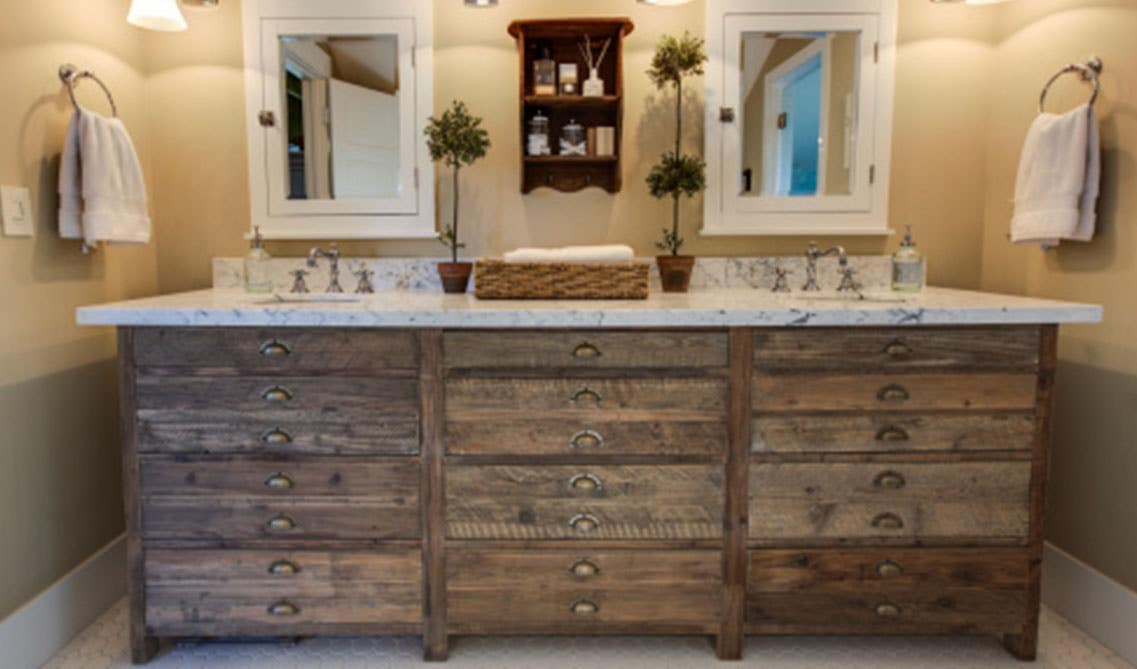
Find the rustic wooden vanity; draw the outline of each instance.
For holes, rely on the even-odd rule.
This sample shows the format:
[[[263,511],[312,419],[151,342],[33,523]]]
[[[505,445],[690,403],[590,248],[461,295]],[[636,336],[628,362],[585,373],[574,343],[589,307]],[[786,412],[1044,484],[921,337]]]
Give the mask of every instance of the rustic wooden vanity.
[[[1037,641],[1043,504],[1057,325],[491,330],[424,328],[122,326],[119,331],[133,656],[140,663],[154,656],[160,637],[422,634],[427,658],[445,660],[449,634],[701,634],[715,637],[720,658],[739,658],[746,634],[992,634],[1020,659],[1034,658]]]

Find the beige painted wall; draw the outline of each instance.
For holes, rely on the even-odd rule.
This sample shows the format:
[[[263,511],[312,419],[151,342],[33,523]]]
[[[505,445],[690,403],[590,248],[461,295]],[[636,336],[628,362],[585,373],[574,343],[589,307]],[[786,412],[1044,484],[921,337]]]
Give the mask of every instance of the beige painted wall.
[[[643,182],[653,161],[666,149],[673,126],[669,103],[651,88],[645,74],[655,42],[665,33],[703,33],[705,5],[699,0],[677,8],[650,7],[631,0],[510,0],[493,9],[466,9],[453,0],[435,0],[435,107],[438,112],[458,97],[484,118],[495,144],[486,159],[464,173],[462,233],[471,256],[498,254],[519,244],[628,242],[642,255],[652,255],[659,231],[668,221],[670,206],[649,197]],[[240,9],[237,2],[225,2],[215,12],[186,12],[192,28],[186,34],[147,34],[147,53],[153,57],[152,124],[162,291],[208,287],[212,256],[243,254],[248,215],[242,83]],[[984,137],[975,131],[986,119],[985,75],[991,48],[989,14],[961,7],[902,1],[891,216],[895,226],[911,223],[930,258],[929,278],[938,285],[979,286]],[[624,140],[624,191],[614,196],[593,189],[570,195],[541,190],[527,196],[520,195],[516,50],[504,27],[515,18],[614,14],[631,16],[637,27],[626,43],[627,112]],[[701,200],[684,201],[681,228],[690,252],[701,255],[798,254],[807,238],[700,238]],[[343,244],[346,252],[373,255],[442,255],[443,247],[435,242],[384,242]],[[701,80],[691,84],[686,150],[701,151]],[[895,248],[896,238],[827,238],[819,241],[846,244],[853,253],[883,253]],[[277,255],[303,255],[314,242],[271,243],[268,250]],[[449,182],[439,182],[439,212],[448,212]]]
[[[58,156],[71,107],[54,72],[67,60],[96,71],[113,90],[123,117],[147,165],[149,144],[146,129],[146,80],[140,66],[144,59],[139,33],[124,22],[127,0],[83,0],[85,11],[77,13],[75,0],[39,0],[5,12],[0,24],[0,62],[3,66],[3,102],[0,106],[0,184],[31,187],[37,227],[35,239],[0,237],[0,447],[0,613],[1,619],[122,531],[115,369],[115,341],[112,329],[79,328],[73,323],[76,306],[155,293],[157,281],[154,247],[102,251],[84,257],[75,242],[63,242],[54,236]],[[108,109],[95,85],[81,85],[81,99],[97,111]]]
[[[982,287],[990,290],[1100,303],[1105,307],[1104,324],[1063,327],[1061,334],[1048,536],[1054,543],[1131,588],[1137,589],[1137,358],[1137,307],[1132,286],[1137,285],[1137,231],[1133,224],[1137,203],[1137,54],[1137,4],[1129,0],[1029,0],[1000,7],[998,28],[1000,35],[990,79],[998,95],[992,99],[988,141],[986,215]],[[1104,153],[1103,182],[1098,235],[1090,244],[1071,243],[1045,253],[1036,248],[1013,247],[1007,240],[1017,164],[1024,136],[1035,114],[1040,85],[1063,64],[1097,54],[1106,62],[1102,96],[1098,105]],[[1055,85],[1047,104],[1050,111],[1063,111],[1085,101],[1088,89],[1074,76]]]

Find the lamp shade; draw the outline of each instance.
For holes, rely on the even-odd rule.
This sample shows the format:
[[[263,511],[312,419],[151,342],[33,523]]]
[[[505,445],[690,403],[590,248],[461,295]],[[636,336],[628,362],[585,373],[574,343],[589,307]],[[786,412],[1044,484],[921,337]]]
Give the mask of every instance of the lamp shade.
[[[187,30],[187,24],[177,4],[177,0],[132,0],[127,19],[128,23],[146,29],[171,32]]]

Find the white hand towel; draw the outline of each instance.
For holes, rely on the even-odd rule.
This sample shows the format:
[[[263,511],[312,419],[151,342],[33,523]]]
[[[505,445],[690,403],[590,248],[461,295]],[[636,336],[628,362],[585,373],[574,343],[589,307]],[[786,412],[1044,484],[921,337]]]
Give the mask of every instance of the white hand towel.
[[[1014,243],[1049,247],[1058,245],[1061,240],[1089,241],[1094,233],[1096,222],[1096,206],[1100,188],[1100,140],[1096,116],[1092,106],[1084,105],[1066,114],[1060,115],[1041,113],[1031,127],[1025,141],[1016,182],[1015,209],[1011,227],[1011,236]]]
[[[634,259],[634,252],[631,247],[624,245],[598,245],[596,246],[574,246],[544,249],[540,248],[521,248],[504,254],[504,261],[512,263],[538,263],[542,262],[553,263],[606,263],[629,262]]]
[[[58,227],[61,238],[68,239],[82,239],[82,185],[81,181],[79,111],[72,118],[69,124],[60,163],[58,191],[60,200],[59,205]]]
[[[59,230],[62,238],[82,238],[86,247],[94,248],[99,242],[118,244],[144,244],[150,242],[151,222],[148,215],[145,184],[136,151],[126,128],[118,118],[107,118],[85,110],[78,110],[69,127],[61,160],[59,189],[60,195]]]

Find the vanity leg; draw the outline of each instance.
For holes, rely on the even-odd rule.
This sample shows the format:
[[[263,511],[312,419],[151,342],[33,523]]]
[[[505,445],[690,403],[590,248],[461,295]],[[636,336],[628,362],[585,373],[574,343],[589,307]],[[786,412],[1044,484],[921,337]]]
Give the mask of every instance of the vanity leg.
[[[748,524],[748,472],[750,441],[753,332],[748,328],[732,328],[729,332],[729,353],[730,357],[728,443],[726,475],[723,557],[722,563],[723,595],[722,624],[716,641],[717,653],[720,660],[741,660],[744,635],[743,623],[745,615],[746,567],[747,552],[745,543]]]
[[[160,641],[158,637],[148,636],[136,636],[133,624],[131,632],[131,659],[132,663],[137,665],[149,663],[157,654],[160,646]]]
[[[1003,645],[1009,653],[1018,659],[1024,661],[1035,661],[1037,656],[1037,631],[1036,629],[1026,634],[1008,634],[1003,636]]]
[[[421,403],[422,499],[424,627],[424,660],[441,662],[448,658],[445,543],[444,450],[444,400],[442,353],[442,336],[440,330],[427,330],[419,333],[420,367],[419,381]]]

